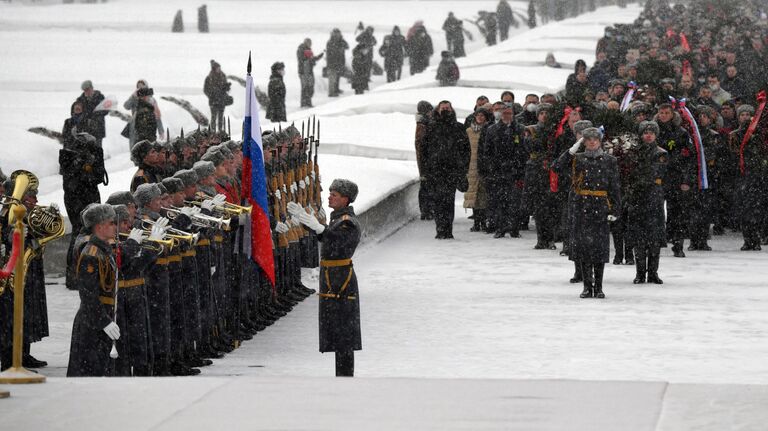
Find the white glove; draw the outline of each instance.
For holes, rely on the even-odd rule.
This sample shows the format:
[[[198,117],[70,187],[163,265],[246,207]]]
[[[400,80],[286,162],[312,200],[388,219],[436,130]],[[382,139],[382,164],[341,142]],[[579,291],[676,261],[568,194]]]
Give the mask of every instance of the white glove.
[[[571,155],[575,155],[579,149],[583,141],[583,138],[578,139],[575,144],[568,150]]]
[[[214,204],[212,199],[207,199],[203,201],[201,205],[201,208],[209,211],[213,211],[214,207]]]
[[[306,184],[304,180],[300,180],[299,182],[299,186],[302,190],[306,188]]]
[[[320,234],[325,230],[325,226],[320,223],[315,217],[305,212],[303,212],[297,216],[299,221],[303,224],[317,233]]]
[[[7,250],[5,244],[0,243],[0,256],[5,256]]]
[[[226,196],[223,194],[217,194],[212,200],[214,206],[222,206],[226,201]]]
[[[283,234],[287,233],[290,229],[288,225],[285,223],[281,222],[277,222],[275,229],[275,231],[279,233],[279,234]]]
[[[316,179],[316,174],[314,170],[310,172],[310,175],[313,181],[314,180]]]
[[[181,213],[189,217],[191,217],[195,215],[196,214],[200,213],[200,208],[196,207],[182,207],[180,210]]]
[[[143,230],[137,228],[133,228],[130,232],[128,238],[128,239],[136,241],[137,243],[141,244],[143,240]]]
[[[286,184],[283,184],[282,186],[283,194],[287,194],[287,188]]]
[[[298,204],[294,202],[288,202],[287,205],[287,212],[293,216],[296,216],[302,212],[303,212],[303,208]]]
[[[289,226],[296,227],[300,227],[301,224],[297,218],[293,216],[289,218],[288,221]]]
[[[281,200],[282,199],[280,190],[278,188],[276,191],[275,189],[274,195],[277,200]]]
[[[108,336],[111,340],[115,341],[119,339],[120,337],[120,330],[118,326],[115,322],[110,322],[107,326],[103,328],[103,330]]]
[[[324,209],[324,208],[321,207],[318,212],[319,219],[326,219],[326,213]]]
[[[50,208],[56,212],[60,211],[59,210],[59,208],[57,204],[55,203],[51,203],[49,206]]]
[[[151,240],[161,240],[164,236],[167,230],[168,219],[161,217],[153,226],[150,233],[149,238]]]
[[[290,187],[291,187],[291,192],[295,194],[297,192],[298,188],[296,182],[292,183]]]
[[[608,215],[607,218],[608,221],[611,222],[615,222],[617,219],[617,217],[612,215]]]

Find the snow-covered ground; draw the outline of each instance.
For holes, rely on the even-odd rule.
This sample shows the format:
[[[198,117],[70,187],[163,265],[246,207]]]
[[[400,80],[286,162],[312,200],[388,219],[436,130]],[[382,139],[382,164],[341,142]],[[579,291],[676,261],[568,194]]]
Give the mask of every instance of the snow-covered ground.
[[[5,422],[19,429],[89,429],[106,424],[115,429],[324,429],[687,430],[765,430],[768,380],[768,304],[766,252],[742,253],[735,233],[712,239],[713,252],[690,252],[685,260],[663,250],[660,273],[664,286],[632,285],[633,267],[607,266],[604,300],[579,300],[580,286],[568,284],[573,265],[555,252],[533,250],[535,232],[523,232],[523,238],[498,240],[472,232],[458,201],[454,241],[435,241],[433,223],[415,221],[384,241],[361,249],[355,257],[361,293],[364,350],[356,356],[356,380],[332,379],[333,357],[317,353],[317,300],[306,300],[287,316],[202,372],[203,378],[91,380],[64,380],[71,329],[79,298],[53,277],[48,292],[51,337],[32,346],[32,354],[51,363],[42,372],[53,379],[48,385],[14,388]],[[10,140],[0,147],[0,160],[6,172],[23,166],[42,173],[41,202],[61,202],[56,166],[56,143],[24,132],[30,126],[60,127],[82,79],[89,78],[106,94],[127,96],[136,78],[147,78],[158,93],[184,97],[205,109],[200,89],[210,57],[222,62],[225,72],[238,74],[246,50],[254,51],[256,81],[265,85],[269,63],[287,59],[290,121],[317,115],[323,123],[321,168],[326,181],[340,175],[357,181],[361,190],[356,209],[361,212],[417,176],[413,158],[413,115],[417,101],[451,99],[461,115],[470,111],[479,93],[494,99],[506,88],[518,96],[560,90],[577,58],[593,63],[595,42],[607,24],[633,21],[640,9],[609,7],[581,17],[523,32],[493,48],[470,45],[471,56],[459,60],[463,78],[456,88],[437,88],[433,70],[387,85],[378,77],[372,92],[358,96],[327,100],[320,78],[314,108],[296,113],[298,81],[291,69],[295,46],[307,35],[324,45],[329,28],[340,27],[349,41],[358,19],[375,25],[379,41],[392,22],[407,28],[416,18],[424,18],[439,52],[445,42],[440,27],[449,9],[462,18],[495,6],[495,2],[325,2],[209,2],[212,34],[166,34],[175,9],[184,8],[187,28],[194,28],[194,8],[179,0],[165,2],[113,2],[91,6],[22,7],[0,4],[0,59],[0,132]],[[126,187],[134,169],[128,160],[119,120],[108,118],[111,191]],[[161,101],[164,117],[173,131],[193,126],[187,113]],[[243,94],[237,89],[230,110],[234,135],[239,131]],[[552,51],[565,68],[557,70],[542,66],[545,54]],[[106,398],[110,407],[89,409],[86,423],[82,406],[102,405]],[[306,273],[306,284],[316,283],[316,274]],[[88,62],[91,55],[101,59],[99,68]],[[526,2],[512,4],[522,10]]]

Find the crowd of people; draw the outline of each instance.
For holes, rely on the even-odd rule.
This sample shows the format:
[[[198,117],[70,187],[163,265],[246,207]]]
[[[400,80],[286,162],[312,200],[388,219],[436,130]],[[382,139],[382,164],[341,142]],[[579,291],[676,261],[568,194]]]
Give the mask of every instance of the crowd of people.
[[[449,101],[442,101],[434,107],[425,100],[417,105],[416,152],[422,182],[419,197],[422,219],[435,219],[437,239],[453,239],[454,191],[465,192],[464,208],[472,208],[473,231],[492,233],[495,238],[518,237],[534,217],[537,239],[534,249],[556,250],[556,242],[563,242],[561,253],[575,262],[575,273],[570,282],[584,284],[583,297],[605,297],[602,288],[603,265],[610,261],[609,248],[611,236],[615,247],[614,264],[636,265],[635,283],[663,283],[658,273],[660,249],[671,244],[674,257],[685,258],[685,240],[689,251],[710,251],[710,235],[721,235],[728,229],[743,233],[743,251],[758,250],[768,242],[768,123],[764,114],[766,81],[762,73],[768,64],[766,21],[752,2],[737,8],[709,1],[671,7],[664,1],[648,1],[642,14],[631,24],[608,27],[596,47],[596,61],[592,69],[579,59],[561,94],[526,95],[524,104],[515,103],[515,95],[507,90],[495,104],[484,96],[478,96],[473,113],[460,123]]]

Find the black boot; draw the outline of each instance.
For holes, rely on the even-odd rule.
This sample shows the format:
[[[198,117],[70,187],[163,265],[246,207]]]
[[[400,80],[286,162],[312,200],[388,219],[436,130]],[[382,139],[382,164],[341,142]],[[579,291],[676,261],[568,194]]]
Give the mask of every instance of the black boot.
[[[633,250],[634,249],[625,242],[625,265],[635,265],[635,260]]]
[[[676,257],[681,258],[686,258],[685,254],[683,250],[683,245],[684,241],[682,240],[675,240],[677,241],[673,241],[673,245],[672,250],[675,258]]]
[[[581,294],[580,293],[580,298],[589,298],[593,297],[593,291],[594,287],[592,278],[592,267],[590,264],[586,264],[582,263],[581,266],[582,270],[583,282],[583,290]]]
[[[659,278],[658,273],[659,263],[660,259],[660,255],[658,251],[654,254],[649,254],[648,259],[648,282],[655,284],[663,284],[663,281]]]
[[[633,279],[633,284],[642,284],[646,282],[647,264],[646,258],[648,253],[647,249],[644,247],[641,248],[639,247],[634,249],[636,272],[636,276],[634,280]]]
[[[335,352],[335,357],[336,377],[353,377],[354,373],[354,351],[340,351]]]
[[[602,290],[602,285],[604,270],[604,263],[593,264],[594,272],[594,298],[605,298],[605,295]]]
[[[574,261],[575,270],[573,278],[569,279],[570,283],[578,283],[583,282],[583,277],[582,270],[581,266],[579,262]]]

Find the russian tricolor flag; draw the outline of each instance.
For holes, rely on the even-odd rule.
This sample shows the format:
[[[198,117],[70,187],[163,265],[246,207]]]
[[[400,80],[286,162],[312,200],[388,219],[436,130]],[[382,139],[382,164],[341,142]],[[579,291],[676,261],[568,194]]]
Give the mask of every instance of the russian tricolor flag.
[[[246,79],[245,116],[243,126],[243,152],[244,158],[242,176],[243,194],[252,206],[251,221],[251,232],[252,258],[264,272],[273,286],[275,285],[275,273],[272,237],[270,224],[266,182],[260,124],[259,119],[259,105],[255,95],[253,81],[251,75],[251,59],[249,54]]]

